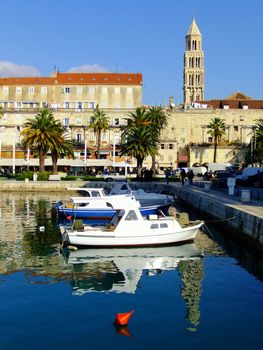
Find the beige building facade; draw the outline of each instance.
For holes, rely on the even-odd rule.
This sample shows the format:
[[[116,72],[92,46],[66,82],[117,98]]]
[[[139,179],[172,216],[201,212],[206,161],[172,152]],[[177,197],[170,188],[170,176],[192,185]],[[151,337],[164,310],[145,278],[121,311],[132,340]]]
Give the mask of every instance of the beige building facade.
[[[102,133],[101,157],[106,161],[100,165],[126,160],[134,163],[134,160],[120,158],[118,154],[118,145],[120,141],[120,127],[125,124],[129,113],[142,104],[142,98],[143,78],[141,73],[67,73],[55,72],[49,77],[0,78],[0,104],[3,113],[0,123],[0,166],[10,164],[7,159],[15,159],[17,165],[28,164],[29,158],[33,157],[30,151],[23,152],[21,148],[20,132],[26,119],[34,117],[40,109],[47,106],[52,109],[55,118],[68,128],[68,137],[75,142],[75,157],[80,160],[91,160],[95,158],[97,141],[96,136],[90,126],[94,109],[97,105],[104,110],[110,122],[110,129]],[[239,146],[249,144],[253,132],[256,120],[262,118],[263,100],[255,100],[239,92],[222,100],[215,100],[205,101],[204,96],[204,53],[202,49],[202,35],[194,19],[185,37],[186,47],[184,55],[184,77],[183,81],[184,101],[183,105],[175,106],[171,97],[170,106],[165,107],[168,117],[168,126],[162,131],[159,147],[159,154],[156,158],[156,167],[163,171],[167,167],[175,169],[182,166],[191,166],[196,163],[208,163],[213,161],[213,141],[208,132],[208,124],[216,117],[222,118],[226,125],[226,133],[218,150],[218,161],[242,164],[242,155],[238,150]],[[149,157],[144,161],[144,166],[150,168],[153,160]]]
[[[113,144],[117,151],[117,146],[120,141],[120,128],[124,123],[129,113],[142,104],[142,74],[128,73],[65,73],[55,72],[49,77],[5,78],[0,78],[0,103],[3,113],[0,123],[0,156],[3,166],[6,158],[10,158],[20,145],[20,133],[26,120],[36,115],[39,110],[45,107],[50,107],[55,118],[68,128],[68,136],[77,145],[75,154],[77,158],[84,158],[84,144],[88,149],[88,157],[93,157],[97,142],[94,132],[89,128],[94,110],[97,106],[105,111],[110,123],[110,129],[102,133],[102,157],[112,159]]]

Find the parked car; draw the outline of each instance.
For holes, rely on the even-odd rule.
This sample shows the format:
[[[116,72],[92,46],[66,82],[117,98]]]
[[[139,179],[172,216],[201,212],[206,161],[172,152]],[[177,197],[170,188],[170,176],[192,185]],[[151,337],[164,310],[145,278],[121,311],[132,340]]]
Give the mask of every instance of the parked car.
[[[227,187],[227,179],[230,177],[235,177],[238,172],[234,171],[217,171],[214,173],[214,177],[211,179],[213,186],[213,187],[217,187],[221,188],[223,187]]]
[[[260,172],[254,175],[248,176],[245,180],[241,180],[241,185],[255,187],[263,187],[263,172]]]

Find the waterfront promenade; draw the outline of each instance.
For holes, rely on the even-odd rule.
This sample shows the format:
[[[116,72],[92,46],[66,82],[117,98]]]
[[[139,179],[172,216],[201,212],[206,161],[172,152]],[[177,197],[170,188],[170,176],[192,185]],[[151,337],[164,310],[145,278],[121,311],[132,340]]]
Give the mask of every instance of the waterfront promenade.
[[[263,200],[252,200],[241,196],[229,195],[228,193],[194,186],[186,185],[183,186],[178,183],[173,186],[178,196],[189,205],[206,217],[213,218],[215,223],[223,228],[230,228],[230,232],[245,240],[249,243],[263,251]]]

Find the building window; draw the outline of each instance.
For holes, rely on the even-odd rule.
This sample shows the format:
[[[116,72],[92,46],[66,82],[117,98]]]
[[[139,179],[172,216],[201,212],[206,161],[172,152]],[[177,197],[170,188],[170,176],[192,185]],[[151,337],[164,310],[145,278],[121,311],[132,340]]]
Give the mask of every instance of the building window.
[[[63,123],[66,127],[67,124],[68,126],[70,121],[69,118],[64,118]]]
[[[163,149],[165,149],[165,145],[164,144],[160,144],[160,148]]]
[[[82,102],[77,102],[77,109],[82,109]]]
[[[71,93],[71,88],[67,87],[65,87],[63,92],[65,93],[69,93],[67,94]]]
[[[34,108],[34,103],[32,102],[30,102],[29,105],[30,108]]]
[[[22,107],[22,103],[20,102],[16,102],[16,108],[21,108]]]
[[[120,143],[120,136],[119,132],[114,132],[113,136],[113,140],[115,143],[116,144]]]
[[[16,94],[21,94],[22,92],[22,88],[20,87],[16,87]]]
[[[46,108],[47,106],[47,102],[41,102],[41,106],[42,108]]]
[[[93,102],[88,102],[88,108],[90,109],[94,109],[94,107],[95,103]]]
[[[70,102],[65,102],[64,104],[64,108],[67,109],[71,108],[70,107]]]
[[[94,117],[90,117],[89,120],[89,124],[92,124],[94,120]]]
[[[119,126],[120,124],[120,122],[119,118],[114,118],[114,126]]]
[[[183,144],[185,143],[185,138],[180,138],[180,143]]]
[[[90,134],[89,132],[88,139],[89,137],[89,141],[94,141],[94,133],[92,132]]]
[[[82,138],[82,134],[81,133],[77,133],[76,137],[77,141],[77,142],[81,142]]]
[[[102,138],[102,141],[107,141],[107,135],[104,131],[101,136],[102,136],[101,140]]]
[[[213,141],[213,137],[208,137],[208,143],[212,143]]]
[[[169,146],[168,146],[170,150],[173,149],[173,144],[169,144]]]
[[[77,87],[77,93],[78,95],[82,95],[83,89],[82,87]]]
[[[9,92],[9,88],[5,86],[3,88],[3,94],[8,94]]]
[[[30,94],[34,94],[34,87],[29,87],[28,92]]]
[[[238,126],[234,126],[234,130],[237,131],[238,131]]]
[[[82,118],[77,118],[76,121],[77,126],[78,125],[82,125]]]
[[[41,94],[46,94],[47,92],[47,87],[41,87]]]

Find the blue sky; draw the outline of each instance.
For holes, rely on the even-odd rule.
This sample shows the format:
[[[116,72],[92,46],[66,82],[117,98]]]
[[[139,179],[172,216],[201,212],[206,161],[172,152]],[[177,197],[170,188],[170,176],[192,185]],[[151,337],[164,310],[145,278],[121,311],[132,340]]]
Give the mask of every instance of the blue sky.
[[[186,0],[65,0],[2,0],[0,28],[1,38],[0,76],[26,76],[38,74],[42,76],[48,76],[55,65],[62,71],[77,70],[96,71],[105,70],[114,72],[117,66],[118,72],[141,72],[144,78],[143,97],[143,104],[167,104],[170,96],[174,96],[176,105],[183,101],[183,58],[185,47],[185,36],[194,16],[203,37],[203,48],[205,55],[205,99],[223,98],[239,90],[256,99],[263,99],[262,87],[263,77],[263,23],[262,19],[263,9],[263,0],[257,0]]]

